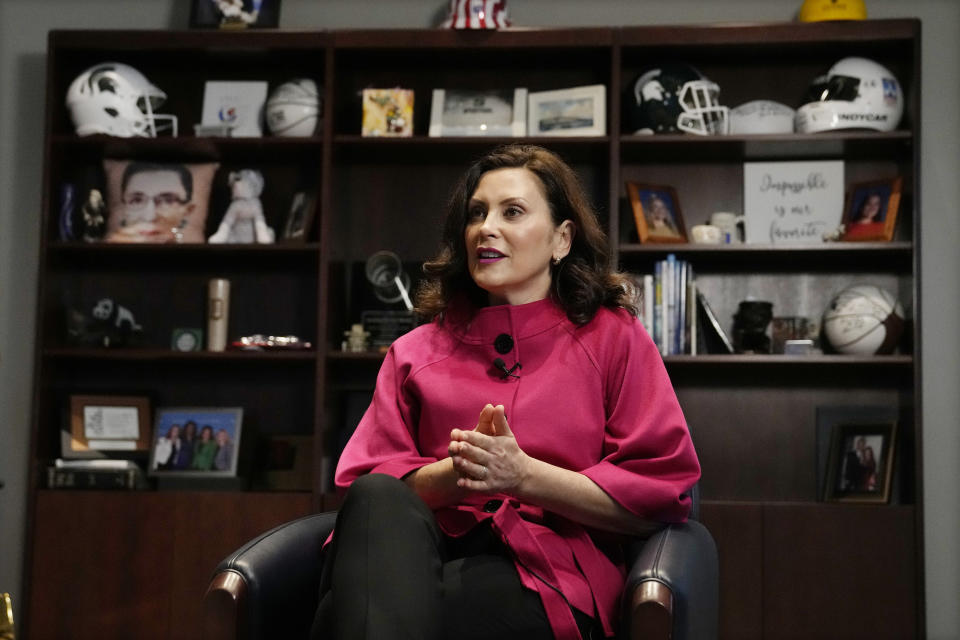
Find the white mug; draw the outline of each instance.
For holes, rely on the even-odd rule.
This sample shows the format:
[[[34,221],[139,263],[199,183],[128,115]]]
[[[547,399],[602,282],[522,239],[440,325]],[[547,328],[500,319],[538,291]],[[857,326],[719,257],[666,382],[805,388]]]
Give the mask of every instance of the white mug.
[[[719,244],[723,243],[723,234],[720,228],[716,226],[704,224],[698,224],[691,227],[691,237],[693,243],[704,244]]]
[[[728,212],[714,212],[710,218],[710,224],[720,230],[721,236],[721,244],[736,244],[742,242],[741,232],[737,225],[744,220],[743,216]]]

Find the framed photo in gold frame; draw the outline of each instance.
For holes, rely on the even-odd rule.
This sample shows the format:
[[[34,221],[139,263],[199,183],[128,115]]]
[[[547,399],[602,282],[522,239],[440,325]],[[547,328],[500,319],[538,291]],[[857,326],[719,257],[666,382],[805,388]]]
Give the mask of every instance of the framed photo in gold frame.
[[[893,241],[901,193],[902,181],[900,177],[855,184],[850,188],[842,221],[845,230],[840,240],[847,241]]]
[[[106,395],[70,395],[70,424],[69,439],[64,439],[62,455],[66,457],[111,457],[114,453],[121,457],[130,454],[149,452],[151,437],[150,399],[144,396]]]
[[[639,241],[643,243],[687,243],[687,235],[676,191],[670,186],[644,184],[628,181],[626,187],[634,218]]]
[[[868,503],[886,503],[890,500],[897,430],[897,421],[885,422],[847,422],[835,424],[832,429],[824,499],[829,502]]]

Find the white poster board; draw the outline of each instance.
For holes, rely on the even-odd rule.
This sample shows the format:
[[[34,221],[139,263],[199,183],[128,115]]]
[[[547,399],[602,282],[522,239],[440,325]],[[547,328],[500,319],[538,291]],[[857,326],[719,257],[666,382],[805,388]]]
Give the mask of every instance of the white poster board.
[[[745,242],[750,243],[793,244],[817,244],[823,242],[823,235],[835,230],[841,222],[844,205],[844,161],[799,161],[795,162],[760,162],[744,164],[744,208]]]
[[[201,125],[230,127],[230,136],[235,137],[262,137],[261,121],[267,97],[268,83],[263,81],[245,81],[241,82],[225,81],[206,81],[205,86]]]

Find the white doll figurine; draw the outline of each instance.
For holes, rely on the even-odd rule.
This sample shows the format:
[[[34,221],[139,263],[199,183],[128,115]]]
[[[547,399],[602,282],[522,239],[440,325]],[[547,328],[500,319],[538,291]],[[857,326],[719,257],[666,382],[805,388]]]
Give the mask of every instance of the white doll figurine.
[[[275,236],[273,229],[267,226],[259,196],[264,188],[264,179],[260,171],[249,169],[243,169],[229,174],[228,180],[232,195],[232,200],[217,231],[209,238],[209,243],[255,243],[268,244],[274,242]]]

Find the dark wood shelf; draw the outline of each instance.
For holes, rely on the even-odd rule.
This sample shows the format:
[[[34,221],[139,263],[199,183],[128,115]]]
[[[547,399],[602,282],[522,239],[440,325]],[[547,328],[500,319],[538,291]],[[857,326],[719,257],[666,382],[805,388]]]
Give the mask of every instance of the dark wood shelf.
[[[267,361],[274,362],[307,362],[316,360],[318,353],[314,350],[293,350],[289,351],[273,350],[254,351],[238,350],[229,350],[221,352],[202,351],[182,352],[167,349],[145,348],[123,348],[109,349],[64,347],[43,349],[43,358],[62,360],[99,360],[126,361],[146,363],[164,361],[254,363]]]
[[[681,134],[647,135],[624,134],[618,137],[624,162],[648,163],[669,162],[714,161],[724,159],[763,160],[836,157],[853,158],[875,158],[880,154],[907,154],[915,141],[911,130],[897,130],[890,132],[867,132],[845,131],[803,134],[701,136]]]
[[[314,256],[320,251],[320,245],[314,242],[308,243],[236,244],[212,244],[196,243],[174,244],[136,244],[97,242],[88,243],[80,242],[66,242],[56,241],[49,244],[47,248],[48,253],[56,255],[111,255],[117,257],[128,255],[139,256],[165,256],[188,254],[210,254],[218,257],[228,255],[245,256],[270,255],[274,254]]]
[[[911,241],[886,242],[838,242],[804,245],[740,244],[731,245],[677,244],[622,244],[618,246],[619,261],[625,265],[649,265],[671,253],[690,262],[699,270],[707,269],[720,272],[738,272],[749,269],[787,274],[805,271],[826,273],[840,271],[861,272],[910,273],[913,267],[915,247]]]
[[[885,355],[863,356],[827,354],[802,356],[796,355],[762,354],[709,354],[705,355],[673,355],[664,357],[664,362],[670,367],[675,366],[690,367],[713,366],[762,368],[773,367],[888,367],[913,367],[914,359],[909,355]]]

